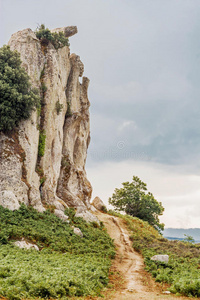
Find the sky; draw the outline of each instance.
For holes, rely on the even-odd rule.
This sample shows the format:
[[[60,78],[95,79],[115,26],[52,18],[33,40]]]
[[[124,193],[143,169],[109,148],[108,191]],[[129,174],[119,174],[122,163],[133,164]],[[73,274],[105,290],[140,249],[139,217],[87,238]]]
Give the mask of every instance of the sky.
[[[187,228],[200,227],[200,100],[200,37],[200,0],[59,0],[55,1],[45,0],[0,0],[0,46],[7,43],[12,33],[25,28],[35,29],[39,24],[44,23],[50,29],[77,24],[78,34],[70,38],[70,50],[80,56],[85,66],[84,76],[90,78],[89,97],[91,104],[90,112],[91,116],[91,142],[89,147],[86,169],[88,177],[93,187],[93,197],[98,196],[107,204],[115,188],[120,188],[122,182],[131,181],[133,176],[137,176],[146,183],[148,189],[165,208],[164,214],[160,219],[166,227]]]

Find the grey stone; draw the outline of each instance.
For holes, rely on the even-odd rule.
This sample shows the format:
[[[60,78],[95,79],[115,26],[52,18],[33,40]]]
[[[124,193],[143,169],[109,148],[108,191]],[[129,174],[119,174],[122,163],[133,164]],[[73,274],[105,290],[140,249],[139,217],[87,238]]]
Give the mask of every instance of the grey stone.
[[[155,256],[151,257],[151,260],[163,262],[168,263],[169,259],[169,256],[167,255],[153,255]]]
[[[90,212],[84,208],[82,207],[78,207],[77,211],[75,216],[77,217],[81,217],[82,218],[87,222],[96,222],[100,225],[99,219],[94,215]]]
[[[76,34],[77,32],[78,34],[78,31],[77,26],[68,26],[66,27],[57,28],[50,31],[53,32],[63,32],[65,37],[68,38]]]
[[[67,26],[69,27],[65,27],[64,32],[65,37],[70,37],[76,34],[77,32],[78,34],[78,31],[77,26]]]
[[[90,208],[91,212],[97,212],[98,211],[92,204]]]
[[[83,234],[79,228],[75,227],[74,228],[74,233],[79,236],[82,237],[83,237]]]
[[[18,241],[14,242],[14,245],[20,248],[29,249],[34,249],[38,251],[39,251],[39,249],[37,245],[33,244],[28,242],[23,239],[20,241]]]
[[[95,197],[93,201],[92,200],[92,204],[97,210],[102,211],[106,208],[105,204],[103,202],[99,197]]]
[[[12,191],[10,191],[4,190],[6,191],[1,192],[0,199],[0,205],[13,211],[19,209],[20,205],[15,195]]]
[[[68,221],[68,216],[66,216],[62,210],[55,209],[54,214],[59,218],[64,221]]]

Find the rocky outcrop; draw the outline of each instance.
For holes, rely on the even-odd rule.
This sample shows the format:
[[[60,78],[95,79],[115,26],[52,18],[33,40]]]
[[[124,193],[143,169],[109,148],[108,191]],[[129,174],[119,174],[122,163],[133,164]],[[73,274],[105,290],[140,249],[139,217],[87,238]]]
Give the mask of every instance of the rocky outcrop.
[[[167,255],[153,255],[155,256],[151,257],[151,260],[163,262],[168,263],[169,259],[169,256]]]
[[[42,45],[31,29],[25,29],[12,35],[9,44],[12,50],[16,50],[20,53],[23,66],[29,74],[33,86],[41,91],[42,107],[40,117],[35,110],[30,119],[22,122],[17,129],[7,134],[0,133],[0,204],[11,209],[17,209],[20,203],[31,205],[40,211],[44,211],[46,206],[51,205],[55,206],[57,213],[69,206],[81,209],[83,213],[88,214],[92,189],[85,172],[85,165],[90,136],[89,103],[87,92],[89,83],[89,79],[85,77],[80,81],[84,71],[84,66],[77,54],[71,54],[68,46],[56,50],[52,44]],[[70,27],[58,28],[53,31],[64,31],[65,36],[71,36],[77,32],[75,25]],[[45,138],[45,150],[42,158],[38,154],[38,147],[40,134]]]
[[[98,197],[95,197],[92,202],[92,204],[97,210],[101,211],[105,211],[106,209],[106,207],[102,200]]]
[[[32,243],[30,243],[26,241],[23,239],[20,241],[15,241],[14,244],[16,246],[23,249],[33,249],[39,251],[39,247],[36,245]]]
[[[64,36],[68,38],[74,35],[78,32],[77,27],[78,26],[66,26],[68,27],[57,28],[52,30],[52,32],[58,32],[56,33],[60,32],[64,32]]]
[[[83,237],[83,234],[79,228],[75,227],[74,228],[73,230],[75,234],[81,237]]]

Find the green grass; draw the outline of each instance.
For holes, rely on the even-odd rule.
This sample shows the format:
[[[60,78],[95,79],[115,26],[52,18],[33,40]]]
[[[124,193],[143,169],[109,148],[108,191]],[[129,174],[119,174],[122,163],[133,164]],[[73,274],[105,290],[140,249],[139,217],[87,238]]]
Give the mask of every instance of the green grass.
[[[102,288],[107,285],[109,271],[111,260],[115,254],[113,242],[107,234],[103,225],[99,226],[95,223],[88,224],[83,219],[74,217],[74,211],[70,209],[65,212],[69,215],[70,224],[64,222],[48,211],[44,213],[39,213],[32,208],[22,205],[20,209],[16,211],[11,211],[0,206],[0,279],[0,295],[10,299],[29,299],[38,298],[66,299],[71,296],[99,295]],[[13,241],[22,238],[23,236],[25,240],[36,243],[41,251],[20,249],[13,245]],[[83,234],[83,238],[74,234],[72,225],[80,228]]]
[[[150,272],[157,282],[164,282],[169,284],[170,286],[169,290],[173,293],[187,296],[200,297],[200,244],[194,244],[187,242],[173,241],[169,241],[161,235],[151,226],[148,223],[136,218],[126,215],[121,215],[110,211],[109,213],[120,217],[125,220],[131,235],[130,237],[133,242],[134,249],[143,255],[146,268],[146,270]],[[156,262],[151,260],[151,257],[157,254],[169,254],[169,263]]]

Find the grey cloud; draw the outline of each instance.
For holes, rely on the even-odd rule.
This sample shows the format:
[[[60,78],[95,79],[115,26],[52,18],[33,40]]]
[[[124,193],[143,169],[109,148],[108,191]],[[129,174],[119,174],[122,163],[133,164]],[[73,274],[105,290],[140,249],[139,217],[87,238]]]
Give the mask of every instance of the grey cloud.
[[[118,161],[124,160],[128,157],[143,157],[166,164],[174,164],[191,163],[195,169],[199,163],[200,141],[200,107],[199,100],[200,90],[199,86],[200,76],[200,41],[199,37],[200,25],[199,18],[200,6],[197,0],[171,0],[167,1],[153,0],[129,0],[123,1],[117,0],[103,1],[93,0],[59,0],[55,1],[43,0],[30,1],[18,0],[1,1],[1,10],[2,14],[1,23],[4,33],[1,37],[1,44],[7,42],[11,34],[16,31],[28,27],[36,28],[37,24],[44,23],[50,28],[68,25],[78,25],[79,33],[70,39],[72,52],[79,54],[85,65],[85,75],[91,79],[89,94],[91,102],[91,133],[92,139],[89,151],[89,162],[109,160]],[[123,140],[125,147],[119,150],[116,145]],[[129,124],[122,131],[123,124]],[[103,153],[98,156],[99,152]]]

